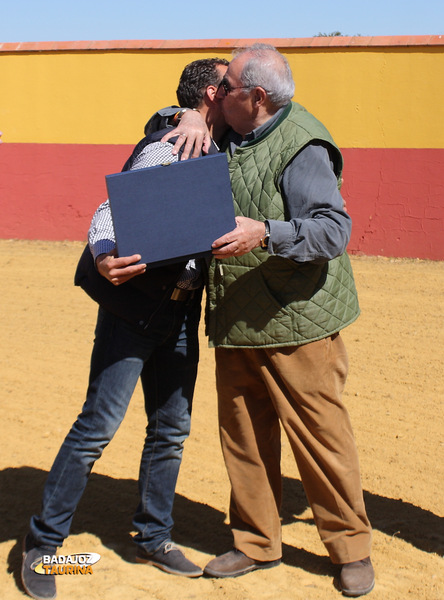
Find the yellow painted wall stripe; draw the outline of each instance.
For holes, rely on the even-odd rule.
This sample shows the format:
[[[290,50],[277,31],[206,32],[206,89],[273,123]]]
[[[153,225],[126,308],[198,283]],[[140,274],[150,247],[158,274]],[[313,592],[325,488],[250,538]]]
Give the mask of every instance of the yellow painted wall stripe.
[[[35,52],[0,48],[0,78],[2,85],[0,104],[0,125],[4,142],[38,143],[133,144],[142,136],[144,123],[156,109],[174,102],[177,82],[183,67],[193,60],[209,56],[231,57],[231,48],[220,43],[218,47],[132,50],[60,50]],[[288,43],[281,50],[288,58],[296,80],[296,99],[328,126],[339,146],[351,148],[444,148],[444,44],[399,46],[351,45],[293,47]]]

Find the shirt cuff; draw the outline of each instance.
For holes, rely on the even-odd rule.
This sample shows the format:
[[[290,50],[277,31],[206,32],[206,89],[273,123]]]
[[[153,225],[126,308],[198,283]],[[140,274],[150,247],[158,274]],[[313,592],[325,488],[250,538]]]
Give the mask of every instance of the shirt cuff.
[[[285,256],[290,245],[291,248],[294,231],[292,224],[287,221],[268,220],[270,230],[270,234],[268,250],[270,254]]]
[[[107,254],[112,251],[116,248],[115,242],[110,240],[104,239],[103,240],[99,240],[93,244],[90,248],[95,262],[97,258],[100,254]]]

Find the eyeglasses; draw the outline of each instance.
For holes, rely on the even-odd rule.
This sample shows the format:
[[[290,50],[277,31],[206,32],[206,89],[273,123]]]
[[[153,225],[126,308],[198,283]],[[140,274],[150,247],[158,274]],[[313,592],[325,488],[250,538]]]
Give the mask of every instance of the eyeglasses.
[[[218,87],[218,91],[222,87],[226,96],[227,95],[236,89],[249,89],[254,87],[256,86],[232,86],[226,78],[224,77],[221,81]]]

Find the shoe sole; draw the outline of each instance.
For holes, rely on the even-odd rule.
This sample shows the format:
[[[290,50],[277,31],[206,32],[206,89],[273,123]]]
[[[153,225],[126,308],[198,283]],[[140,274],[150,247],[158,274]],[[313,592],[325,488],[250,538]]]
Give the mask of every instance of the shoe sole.
[[[26,593],[32,598],[36,600],[55,600],[57,596],[57,594],[56,594],[52,596],[39,596],[31,592],[27,587],[24,581],[23,573],[22,569],[21,580],[22,584]]]
[[[179,571],[171,568],[164,564],[148,559],[146,559],[136,556],[136,562],[141,564],[145,564],[156,567],[165,572],[171,574],[191,578],[195,578],[199,577],[203,575],[203,571],[199,570],[194,572],[189,572]]]
[[[241,576],[247,574],[256,570],[260,570],[272,568],[280,565],[282,560],[279,560],[267,562],[262,564],[256,563],[250,566],[240,570],[228,573],[220,572],[205,568],[204,571],[204,575],[215,578],[233,578]]]
[[[347,597],[357,597],[362,596],[368,594],[373,590],[375,585],[375,581],[373,581],[371,585],[366,589],[359,592],[348,589],[342,588],[342,594]]]

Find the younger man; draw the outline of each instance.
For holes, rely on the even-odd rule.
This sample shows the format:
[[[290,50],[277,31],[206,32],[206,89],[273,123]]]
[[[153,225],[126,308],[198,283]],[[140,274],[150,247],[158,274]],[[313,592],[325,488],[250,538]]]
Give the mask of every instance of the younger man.
[[[195,265],[181,263],[145,271],[145,265],[132,266],[141,256],[114,258],[113,233],[111,227],[105,243],[98,228],[89,235],[98,270],[107,278],[91,278],[88,289],[100,305],[97,323],[86,402],[61,447],[45,484],[41,514],[31,517],[30,530],[24,541],[22,580],[27,594],[37,599],[56,598],[55,576],[38,574],[35,570],[45,555],[53,555],[68,535],[73,517],[93,466],[120,426],[139,377],[142,383],[148,420],[147,433],[142,453],[139,480],[140,501],[133,522],[136,529],[137,561],[154,565],[166,572],[191,577],[199,577],[203,571],[187,559],[171,540],[173,502],[184,442],[190,431],[191,408],[198,360],[198,332],[202,277]],[[206,59],[189,64],[183,72],[178,89],[179,102],[194,102],[215,136],[221,131],[223,122],[216,94],[218,86],[227,68],[227,62],[220,59]],[[126,166],[133,169],[163,162],[165,154],[171,154],[172,144],[155,142],[159,136],[148,136],[137,147]],[[107,214],[103,206],[99,213]]]

